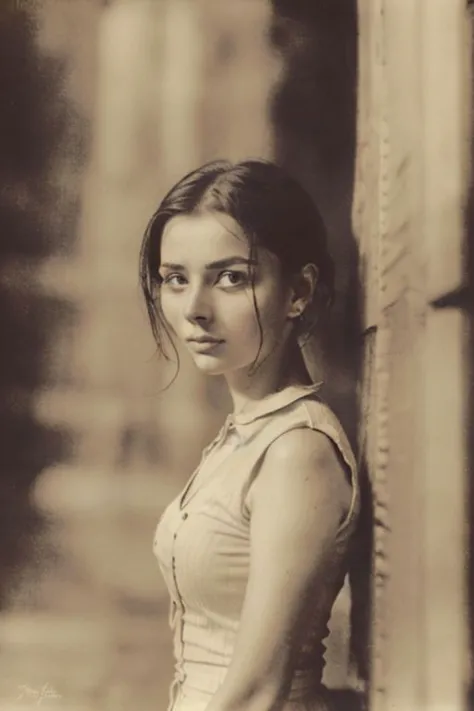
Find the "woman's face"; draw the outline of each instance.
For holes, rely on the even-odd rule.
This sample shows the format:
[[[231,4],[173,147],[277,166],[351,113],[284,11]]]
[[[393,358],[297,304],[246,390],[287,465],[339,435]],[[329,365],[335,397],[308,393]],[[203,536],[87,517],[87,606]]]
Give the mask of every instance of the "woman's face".
[[[206,213],[173,217],[167,224],[162,237],[160,261],[160,274],[161,278],[160,297],[164,318],[178,338],[185,344],[198,368],[208,374],[224,374],[250,368],[254,364],[262,341],[258,362],[263,359],[288,337],[292,325],[288,316],[291,300],[291,291],[282,278],[278,259],[266,250],[258,249],[256,255],[258,262],[254,267],[254,293],[252,289],[249,258],[250,246],[240,226],[229,216],[218,213]],[[256,312],[254,298],[258,306],[259,320]]]

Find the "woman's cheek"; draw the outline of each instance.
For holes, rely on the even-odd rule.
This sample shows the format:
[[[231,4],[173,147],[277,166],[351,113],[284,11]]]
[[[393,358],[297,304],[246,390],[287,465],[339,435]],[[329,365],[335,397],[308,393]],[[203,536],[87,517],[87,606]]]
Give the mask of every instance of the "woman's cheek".
[[[169,326],[176,332],[179,321],[178,317],[179,315],[179,305],[177,299],[168,294],[162,296],[161,301],[161,311],[164,319]]]
[[[226,303],[221,311],[222,315],[222,321],[230,326],[230,330],[246,340],[256,338],[259,334],[259,329],[257,313],[253,301],[247,294],[243,293],[231,301]]]

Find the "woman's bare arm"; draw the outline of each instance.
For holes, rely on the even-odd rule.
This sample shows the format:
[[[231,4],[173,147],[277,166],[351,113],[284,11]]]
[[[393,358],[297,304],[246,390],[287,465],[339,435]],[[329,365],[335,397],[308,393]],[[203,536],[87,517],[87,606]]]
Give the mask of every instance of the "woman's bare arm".
[[[249,578],[234,655],[224,682],[206,711],[273,711],[279,708],[291,677],[293,656],[298,644],[300,631],[305,622],[309,596],[320,584],[324,585],[326,565],[331,557],[337,530],[350,505],[351,487],[344,469],[330,440],[322,433],[308,429],[289,431],[273,443],[267,453],[250,495],[251,519],[251,557]]]

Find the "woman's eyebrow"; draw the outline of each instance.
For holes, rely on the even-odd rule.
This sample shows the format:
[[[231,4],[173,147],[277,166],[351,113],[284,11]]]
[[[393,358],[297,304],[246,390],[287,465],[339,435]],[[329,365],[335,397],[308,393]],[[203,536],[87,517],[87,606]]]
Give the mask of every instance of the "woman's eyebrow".
[[[208,264],[204,267],[209,270],[223,269],[237,265],[253,266],[257,265],[257,261],[237,256],[233,256],[225,259],[215,261]]]
[[[228,268],[237,265],[256,266],[258,261],[237,256],[231,257],[209,263],[205,265],[205,270],[214,270]],[[160,265],[162,268],[180,271],[185,270],[185,266],[181,264],[175,263],[165,262]]]
[[[185,268],[184,266],[177,263],[172,263],[164,262],[159,265],[159,268],[163,268],[173,270],[179,270],[183,271]]]

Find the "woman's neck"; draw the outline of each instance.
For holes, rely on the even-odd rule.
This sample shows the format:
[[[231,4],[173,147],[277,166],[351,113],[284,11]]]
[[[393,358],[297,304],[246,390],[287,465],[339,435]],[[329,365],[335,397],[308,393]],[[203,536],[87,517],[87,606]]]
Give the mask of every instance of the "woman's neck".
[[[252,404],[272,394],[292,385],[310,385],[312,381],[305,364],[299,345],[295,342],[287,345],[281,353],[276,350],[259,365],[258,361],[254,371],[239,371],[226,377],[227,382],[234,406],[234,412],[239,413],[252,407]]]

